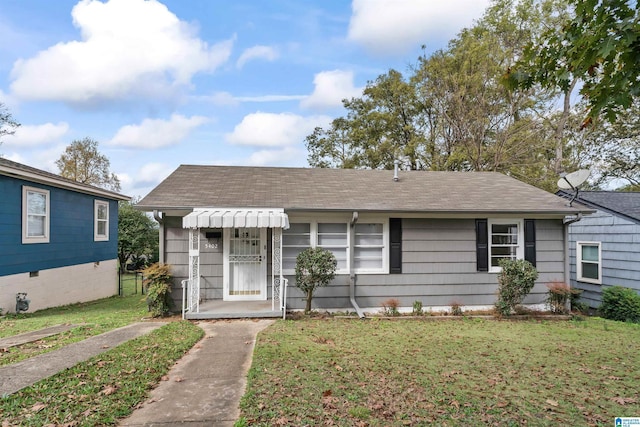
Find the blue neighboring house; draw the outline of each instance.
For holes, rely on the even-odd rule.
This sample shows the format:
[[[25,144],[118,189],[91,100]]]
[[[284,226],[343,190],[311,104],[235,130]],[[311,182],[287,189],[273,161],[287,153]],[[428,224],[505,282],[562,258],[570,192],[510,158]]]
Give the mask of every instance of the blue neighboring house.
[[[582,299],[595,309],[601,304],[602,289],[617,285],[633,289],[640,293],[640,192],[584,191],[580,191],[575,201],[596,210],[594,214],[585,217],[569,226],[570,262],[570,270],[571,286],[583,290]],[[572,195],[561,190],[558,194],[569,199]]]
[[[28,293],[27,298],[31,301],[29,311],[79,302],[89,301],[114,295],[118,293],[117,268],[118,217],[118,202],[131,199],[120,194],[63,178],[58,175],[0,158],[0,307],[4,313],[16,311],[16,293]]]

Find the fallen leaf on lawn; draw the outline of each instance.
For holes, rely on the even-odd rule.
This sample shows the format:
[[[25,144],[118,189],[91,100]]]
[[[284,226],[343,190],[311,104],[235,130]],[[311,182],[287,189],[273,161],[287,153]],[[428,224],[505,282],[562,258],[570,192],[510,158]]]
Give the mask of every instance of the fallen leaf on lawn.
[[[332,394],[332,390],[326,390],[324,392],[323,390],[322,396],[324,397],[333,395]]]
[[[85,417],[91,416],[90,415],[92,411],[91,409],[88,409],[86,410],[81,414]]]
[[[161,381],[167,381],[169,380],[169,376],[167,375],[165,375],[161,377]]]
[[[98,367],[103,367],[105,366],[107,362],[100,360],[102,361],[98,361],[97,364]]]
[[[499,408],[502,408],[508,406],[508,402],[507,402],[501,401],[503,402],[498,402],[496,406]]]
[[[551,399],[547,399],[546,402],[548,404],[552,406],[557,407],[559,405],[558,402]]]
[[[174,381],[177,382],[183,382],[184,380],[180,377],[176,377]]]
[[[111,346],[105,345],[104,345],[100,348],[105,349],[106,349],[110,347]]]
[[[110,395],[116,392],[118,387],[110,385],[103,388],[103,390],[98,394],[106,395],[104,396]]]
[[[47,405],[43,403],[35,403],[30,409],[31,412],[38,412],[45,408]]]
[[[637,401],[636,399],[632,398],[627,398],[619,396],[612,398],[611,400],[621,405],[625,405],[631,403],[636,403]]]
[[[275,420],[275,425],[281,425],[279,426],[289,425],[289,422],[287,418],[286,417],[282,417]]]
[[[8,353],[10,351],[9,348],[0,348],[0,353]]]
[[[454,400],[453,399],[450,403],[450,405],[456,407],[456,409],[459,409],[460,405],[458,401]]]
[[[336,370],[341,371],[344,369],[340,366],[338,365],[335,366]]]

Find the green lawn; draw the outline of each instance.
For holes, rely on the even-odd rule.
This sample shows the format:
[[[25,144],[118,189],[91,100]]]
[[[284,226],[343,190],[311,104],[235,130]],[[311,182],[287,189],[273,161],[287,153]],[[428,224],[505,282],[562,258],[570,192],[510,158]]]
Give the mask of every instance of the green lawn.
[[[242,416],[239,425],[325,425],[348,426],[459,425],[613,425],[615,416],[640,416],[640,326],[594,318],[584,321],[502,321],[467,319],[439,321],[369,319],[365,321],[342,319],[287,321],[278,322],[259,335],[250,372],[247,391],[241,402]]]
[[[18,347],[14,347],[0,353],[0,366],[16,362],[35,355],[51,351],[74,342],[141,320],[149,315],[145,298],[138,288],[138,294],[134,294],[134,285],[133,276],[125,276],[125,297],[116,296],[86,303],[82,303],[15,315],[8,315],[0,319],[0,338],[11,336],[60,324],[76,324],[81,325],[64,333]]]
[[[203,335],[202,329],[186,321],[174,321],[147,335],[130,341],[11,395],[0,397],[0,425],[15,426],[91,426],[114,425],[118,419],[129,414],[135,406],[144,401],[150,389],[154,388],[175,362],[183,356]],[[125,297],[116,296],[101,300],[0,318],[0,338],[59,324],[84,324],[65,333],[27,344],[0,351],[0,365],[10,364],[63,346],[149,317],[144,295],[134,294],[133,281],[129,279],[125,283]]]
[[[115,425],[119,418],[129,415],[136,406],[144,401],[149,392],[169,370],[205,333],[200,328],[186,321],[171,322],[144,336],[132,340],[11,395],[0,397],[0,426],[94,426]]]

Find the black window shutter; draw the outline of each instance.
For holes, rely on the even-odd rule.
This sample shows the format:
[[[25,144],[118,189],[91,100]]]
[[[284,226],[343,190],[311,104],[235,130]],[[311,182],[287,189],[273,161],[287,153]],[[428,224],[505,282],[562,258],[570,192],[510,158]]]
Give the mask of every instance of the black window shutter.
[[[525,247],[524,256],[525,260],[529,261],[535,268],[536,264],[536,239],[535,220],[525,219],[524,222]]]
[[[476,219],[476,244],[477,266],[477,271],[488,271],[488,223],[487,219]]]
[[[400,218],[390,218],[389,222],[390,258],[389,256],[390,264],[390,274],[398,274],[402,273],[402,222]]]

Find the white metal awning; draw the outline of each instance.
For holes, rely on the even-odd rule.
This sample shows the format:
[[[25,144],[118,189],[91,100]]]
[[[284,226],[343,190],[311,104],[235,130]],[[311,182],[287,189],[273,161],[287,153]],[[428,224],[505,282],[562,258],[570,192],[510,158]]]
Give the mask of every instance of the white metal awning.
[[[210,209],[196,209],[183,218],[183,228],[278,228],[289,229],[289,224],[288,216],[283,209],[273,208],[255,208],[251,209],[219,208],[212,208]]]

